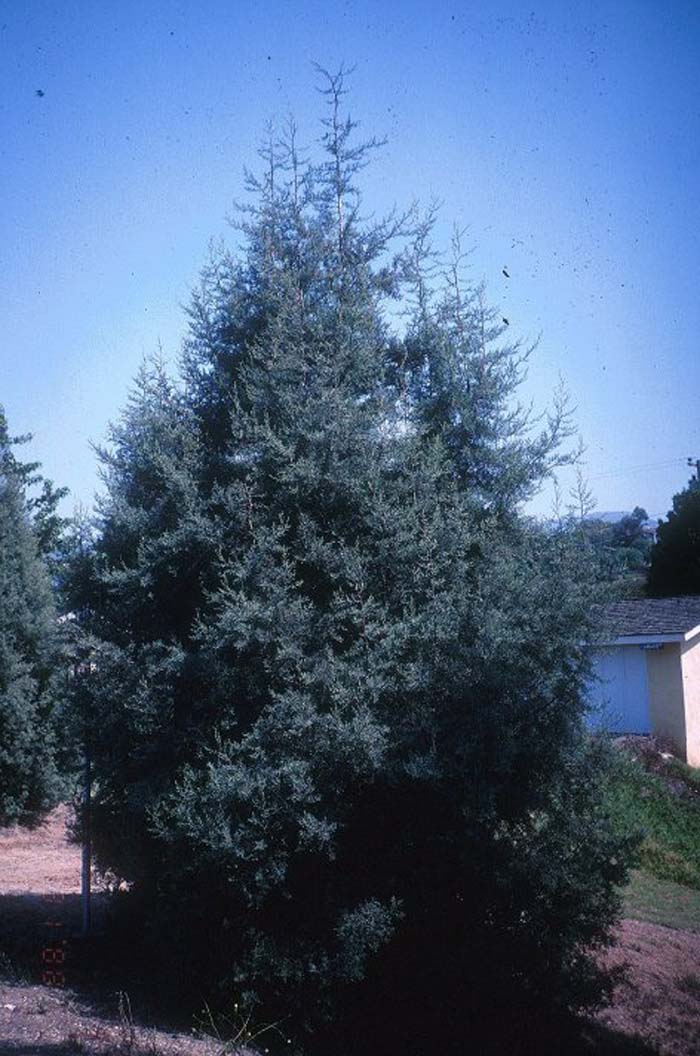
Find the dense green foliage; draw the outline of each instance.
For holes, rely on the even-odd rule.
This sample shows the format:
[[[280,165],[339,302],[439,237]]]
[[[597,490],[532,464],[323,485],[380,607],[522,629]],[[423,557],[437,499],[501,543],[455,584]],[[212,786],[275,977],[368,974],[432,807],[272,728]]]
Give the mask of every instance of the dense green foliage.
[[[693,477],[685,489],[673,497],[672,509],[665,520],[659,524],[656,542],[652,550],[646,590],[650,596],[700,595],[700,481]]]
[[[636,550],[643,553],[649,542],[649,538],[644,530],[644,526],[649,519],[646,509],[637,506],[631,513],[627,514],[611,526],[611,536],[613,545],[630,550]]]
[[[54,510],[60,494],[36,476],[37,464],[21,463],[12,452],[17,441],[9,436],[4,414],[0,409],[0,824],[18,823],[32,825],[54,804],[60,788],[56,760],[55,716],[61,673],[56,620],[46,554],[56,542],[60,523]],[[26,490],[42,482],[42,490],[34,497],[29,497]]]
[[[579,528],[584,534],[602,582],[607,583],[613,597],[643,596],[652,543],[651,535],[644,529],[649,516],[643,508],[636,507],[631,513],[612,523],[598,518],[593,513],[583,521]]]
[[[293,131],[264,151],[266,172],[250,182],[255,204],[242,214],[243,250],[214,257],[193,300],[179,386],[154,362],[144,366],[129,404],[101,454],[105,485],[93,554],[81,558],[74,602],[95,649],[87,722],[96,774],[94,829],[99,860],[133,883],[159,933],[186,942],[189,978],[211,973],[262,1016],[282,1015],[291,1030],[329,1051],[392,1051],[410,1038],[416,1051],[427,1052],[440,1033],[474,1040],[486,1022],[521,1028],[523,1015],[541,1005],[574,1007],[596,998],[602,983],[589,952],[607,939],[625,870],[625,841],[613,834],[597,792],[605,752],[583,735],[582,704],[591,596],[579,549],[566,530],[544,533],[517,512],[562,456],[567,421],[560,407],[538,427],[514,402],[527,353],[506,341],[480,290],[465,283],[458,245],[444,268],[429,249],[430,222],[410,217],[364,222],[355,180],[375,144],[354,145],[352,123],[339,115],[342,80],[333,78],[320,164],[300,163]]]

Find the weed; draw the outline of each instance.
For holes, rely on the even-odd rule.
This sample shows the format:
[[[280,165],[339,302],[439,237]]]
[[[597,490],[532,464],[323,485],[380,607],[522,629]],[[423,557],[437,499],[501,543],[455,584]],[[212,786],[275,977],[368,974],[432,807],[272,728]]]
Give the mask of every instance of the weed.
[[[233,1011],[231,1015],[219,1013],[215,1015],[206,1001],[203,1012],[199,1018],[196,1033],[201,1037],[215,1041],[220,1047],[218,1056],[231,1056],[239,1051],[239,1045],[255,1045],[263,1054],[271,1052],[267,1045],[279,1040],[291,1046],[291,1039],[287,1038],[280,1028],[280,1023],[271,1023],[263,1025],[253,1023],[251,1014],[243,1011],[237,1002],[233,1004]]]
[[[126,1056],[132,1056],[136,1049],[137,1043],[137,1033],[129,997],[126,992],[120,991],[118,994],[118,1010],[121,1038],[121,1048]]]

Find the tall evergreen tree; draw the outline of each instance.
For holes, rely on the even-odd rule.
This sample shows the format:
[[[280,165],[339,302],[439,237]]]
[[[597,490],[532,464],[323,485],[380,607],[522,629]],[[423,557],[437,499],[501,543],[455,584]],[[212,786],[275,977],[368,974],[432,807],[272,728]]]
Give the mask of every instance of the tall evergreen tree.
[[[55,610],[48,570],[41,551],[53,545],[56,535],[55,499],[60,495],[46,482],[38,498],[27,497],[27,486],[36,482],[37,464],[19,462],[12,449],[19,439],[10,438],[4,414],[0,408],[0,824],[35,824],[55,802],[60,788],[56,762],[55,714],[58,682],[61,674]]]
[[[652,549],[647,581],[647,593],[651,596],[700,595],[700,481],[692,477],[686,488],[674,496],[672,507],[665,521],[659,523],[655,545]]]
[[[186,935],[189,971],[207,967],[244,999],[309,1031],[307,1044],[322,1044],[324,1024],[333,1024],[333,1052],[409,1041],[425,1053],[430,1033],[449,1026],[454,1044],[484,1016],[511,1022],[539,1002],[566,1008],[594,999],[602,984],[589,952],[608,938],[625,859],[595,796],[598,759],[582,735],[582,697],[590,592],[565,533],[543,536],[518,511],[561,456],[567,425],[561,405],[538,427],[514,402],[526,355],[504,338],[480,291],[465,286],[458,253],[441,282],[429,246],[430,224],[412,216],[364,221],[356,179],[377,143],[355,144],[353,122],[342,116],[343,75],[329,78],[320,164],[301,163],[294,129],[264,148],[265,173],[249,180],[256,202],[242,218],[243,253],[215,257],[193,302],[179,390],[156,363],[145,367],[131,402],[102,455],[106,488],[85,611],[98,644],[92,688],[96,844],[101,861],[134,883],[169,927]],[[402,298],[411,313],[403,331],[391,328],[387,303]]]

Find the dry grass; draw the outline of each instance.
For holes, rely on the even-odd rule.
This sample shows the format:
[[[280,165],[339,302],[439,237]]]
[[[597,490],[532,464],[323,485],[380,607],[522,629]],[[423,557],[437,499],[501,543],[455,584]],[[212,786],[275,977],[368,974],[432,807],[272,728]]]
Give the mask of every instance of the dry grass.
[[[80,892],[81,849],[67,840],[66,828],[70,812],[68,806],[61,806],[55,810],[41,827],[28,832],[17,827],[0,829],[0,895],[31,893],[46,895],[59,895],[76,894]]]

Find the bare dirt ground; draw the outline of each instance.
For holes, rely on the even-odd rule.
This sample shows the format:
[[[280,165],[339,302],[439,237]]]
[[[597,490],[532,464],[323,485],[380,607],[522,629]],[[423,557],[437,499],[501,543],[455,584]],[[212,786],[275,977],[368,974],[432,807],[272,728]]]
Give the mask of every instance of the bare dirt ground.
[[[599,1021],[617,1033],[645,1040],[663,1056],[700,1056],[700,935],[627,919],[620,928],[618,945],[606,955],[609,965],[628,965],[627,979],[617,989],[613,1006],[598,1016]],[[135,1026],[123,999],[120,1013],[116,995],[112,995],[112,1016],[81,1001],[69,990],[16,981],[0,983],[0,1056],[67,1056],[76,1052],[88,1056],[213,1056],[222,1050],[218,1044]],[[80,849],[69,843],[66,834],[67,808],[58,808],[43,827],[30,833],[0,828],[0,959],[4,938],[11,930],[45,927],[47,920],[60,921],[64,928],[78,926],[80,919]]]
[[[0,1053],[4,1056],[96,1056],[220,1056],[222,1045],[135,1025],[125,1005],[112,1018],[96,1012],[69,992],[35,985],[0,985]]]
[[[621,926],[618,945],[607,954],[608,965],[627,965],[627,979],[618,987],[613,1005],[599,1016],[600,1020],[615,1031],[639,1037],[657,1046],[662,1056],[700,1056],[700,935],[639,921],[625,920]]]
[[[112,993],[101,1008],[80,999],[70,988],[70,971],[65,986],[38,985],[28,980],[26,965],[2,962],[6,948],[13,949],[19,932],[29,937],[28,944],[36,946],[37,970],[30,974],[41,975],[42,945],[51,946],[55,937],[77,932],[81,921],[80,891],[81,849],[69,842],[67,835],[68,807],[57,808],[42,827],[29,833],[15,828],[0,829],[0,1056],[141,1056],[217,1056],[222,1050],[222,1045],[164,1031],[148,1029],[134,1022],[127,998]],[[95,909],[99,919],[101,897],[98,884]]]

